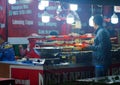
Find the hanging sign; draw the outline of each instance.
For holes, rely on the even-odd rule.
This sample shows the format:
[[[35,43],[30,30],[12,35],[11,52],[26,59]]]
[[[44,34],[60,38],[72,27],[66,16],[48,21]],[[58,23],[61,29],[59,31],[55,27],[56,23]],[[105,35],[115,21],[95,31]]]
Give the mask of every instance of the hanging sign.
[[[114,12],[116,12],[120,13],[120,6],[114,6]]]
[[[0,35],[2,35],[5,40],[6,38],[6,0],[0,0]]]

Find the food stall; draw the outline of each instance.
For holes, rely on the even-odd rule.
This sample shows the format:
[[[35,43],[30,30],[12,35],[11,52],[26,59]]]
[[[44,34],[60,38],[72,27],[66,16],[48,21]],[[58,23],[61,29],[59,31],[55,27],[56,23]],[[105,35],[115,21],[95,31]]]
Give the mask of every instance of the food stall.
[[[17,59],[16,61],[0,61],[0,68],[2,68],[0,71],[0,77],[13,78],[15,79],[15,84],[18,85],[51,85],[74,81],[74,80],[78,79],[94,77],[94,68],[92,65],[92,51],[83,48],[88,44],[92,44],[92,38],[94,38],[93,34],[89,34],[81,35],[88,32],[92,32],[91,26],[90,28],[88,24],[88,19],[91,15],[91,11],[83,11],[86,10],[92,10],[92,8],[91,4],[87,6],[82,6],[82,4],[78,5],[80,9],[78,14],[74,10],[73,14],[78,22],[73,23],[74,27],[65,22],[68,11],[67,4],[58,2],[52,3],[54,2],[51,2],[49,7],[48,8],[44,10],[40,10],[36,7],[41,0],[29,0],[33,2],[27,2],[20,0],[17,1],[17,4],[13,5],[9,4],[6,4],[6,0],[3,0],[5,4],[3,4],[3,7],[8,5],[8,8],[5,8],[5,13],[3,9],[3,13],[7,14],[6,11],[10,12],[10,16],[5,16],[7,21],[3,23],[8,23],[4,25],[0,25],[4,28],[5,25],[7,29],[6,37],[8,37],[8,41],[13,44],[27,44],[28,45],[26,49],[24,50],[25,54],[21,59]],[[119,59],[120,53],[119,55],[120,50],[118,49],[119,45],[114,45],[115,49],[111,50],[113,57],[113,64],[110,69],[108,73],[108,75],[115,74],[119,74],[120,64],[119,65],[120,57]],[[48,23],[43,23],[41,19],[42,15],[44,12],[48,12],[51,17],[52,15],[51,21]],[[104,15],[112,14],[111,13],[111,9],[114,8],[110,6],[110,8],[103,9]],[[97,5],[96,6],[95,10],[100,12],[100,15],[102,9],[101,6]],[[55,31],[60,35],[53,36],[49,35],[51,31]],[[78,34],[72,34],[70,31],[71,28],[74,32],[77,28],[78,31],[79,29]],[[110,19],[108,16],[104,16],[107,18],[105,18],[107,22],[105,23],[110,23]],[[58,10],[58,4],[62,5],[62,9]],[[32,34],[33,33],[40,34],[36,36],[28,36]],[[101,9],[101,10],[97,10],[97,8]],[[4,22],[5,20],[0,19]],[[27,41],[29,41],[29,45],[28,43]],[[2,34],[5,35],[5,33]],[[79,16],[77,15],[80,14]],[[81,27],[82,24],[82,29]],[[114,37],[113,40],[114,42]]]
[[[32,42],[32,44],[34,47],[29,49],[35,50],[34,51],[35,53],[41,57],[39,58],[28,58],[28,57],[23,59],[17,60],[17,63],[15,64],[10,65],[10,76],[11,78],[15,78],[16,82],[15,81],[16,85],[49,85],[60,84],[62,83],[75,81],[77,79],[89,78],[94,77],[94,68],[92,65],[92,51],[85,49],[84,48],[85,45],[88,44],[87,41],[90,41],[91,38],[94,38],[94,36],[90,35],[79,35],[73,36],[69,35],[66,35],[62,36],[48,36],[44,37],[40,36],[34,37],[29,37],[29,41],[30,40],[34,39],[36,41],[34,44],[34,46]],[[116,73],[117,68],[118,70],[119,68],[119,63],[116,62],[118,60],[115,60],[115,63],[111,67],[108,73],[108,75],[114,74],[118,74],[120,72]],[[119,53],[119,49],[115,50],[110,51],[113,53],[114,56],[118,51]],[[116,70],[114,70],[115,68]]]
[[[43,37],[39,36],[35,37],[30,37],[28,38],[31,42],[33,38],[36,42],[34,42],[34,46],[32,41],[33,48],[29,48],[35,51],[34,52],[41,57],[39,58],[35,58],[27,57],[20,59],[16,60],[18,61],[8,62],[4,62],[6,61],[0,62],[1,64],[2,62],[2,66],[6,66],[5,68],[9,69],[7,71],[7,73],[11,73],[6,75],[6,77],[10,77],[15,79],[15,84],[18,85],[52,85],[66,82],[67,81],[73,81],[79,78],[83,78],[92,77],[94,76],[94,69],[91,63],[91,51],[85,51],[82,50],[85,44],[82,44],[79,39],[88,39],[92,37],[93,36],[87,37],[86,35],[82,36],[69,36],[66,35],[62,36],[49,36]],[[2,70],[3,73],[6,70]],[[74,42],[75,38],[77,40]],[[31,44],[30,42],[29,44]]]
[[[5,69],[2,69],[0,72],[1,76],[4,77],[10,77],[15,79],[15,84],[18,85],[49,85],[60,84],[66,82],[71,82],[76,80],[77,79],[89,78],[94,77],[94,68],[92,65],[92,51],[83,48],[87,44],[89,44],[88,41],[95,37],[89,34],[87,35],[78,35],[74,36],[70,35],[58,36],[44,36],[28,37],[28,40],[33,41],[34,39],[34,44],[32,41],[32,47],[28,49],[32,50],[31,49],[40,57],[38,58],[25,57],[21,59],[17,59],[17,61],[5,62],[7,61],[1,61],[0,67],[3,68],[3,65]],[[118,49],[110,51],[112,52],[114,56],[113,59],[114,63],[111,67],[108,73],[108,75],[115,74],[119,74],[119,72],[115,72],[120,68],[118,61],[119,63],[119,58],[116,56],[118,55],[120,50]]]

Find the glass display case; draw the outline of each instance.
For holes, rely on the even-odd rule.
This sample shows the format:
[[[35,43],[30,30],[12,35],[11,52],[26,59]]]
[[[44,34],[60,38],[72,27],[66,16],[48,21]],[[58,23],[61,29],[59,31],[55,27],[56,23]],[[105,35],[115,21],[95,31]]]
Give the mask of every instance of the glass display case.
[[[92,43],[88,43],[95,37],[91,35],[93,34],[88,34],[84,35],[67,35],[51,36],[45,36],[29,37],[28,39],[30,43],[30,45],[33,44],[33,40],[34,42],[34,46],[29,49],[33,49],[35,53],[39,55],[41,59],[53,60],[53,58],[57,60],[59,59],[59,63],[58,61],[53,62],[52,60],[52,63],[57,63],[57,64],[62,62],[63,63],[76,63],[91,62],[91,51],[84,49],[84,48],[87,44],[91,44]]]

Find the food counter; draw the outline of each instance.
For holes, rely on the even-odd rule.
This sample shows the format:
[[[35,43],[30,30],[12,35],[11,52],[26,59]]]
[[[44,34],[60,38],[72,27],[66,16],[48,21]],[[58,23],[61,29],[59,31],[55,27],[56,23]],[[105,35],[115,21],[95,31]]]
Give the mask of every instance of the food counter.
[[[74,63],[70,62],[57,63],[58,59],[57,58],[55,59],[36,59],[17,61],[9,61],[11,62],[5,61],[1,61],[0,64],[0,68],[3,68],[0,71],[0,77],[10,77],[15,79],[15,84],[18,85],[50,85],[61,84],[65,82],[70,82],[74,81],[78,79],[82,79],[94,77],[94,68],[91,63],[87,62],[83,63],[84,62]],[[115,75],[120,74],[120,70],[119,72],[120,67],[120,63],[117,62],[112,64],[109,70],[108,75]],[[51,64],[48,65],[48,63],[49,63]],[[81,59],[83,59],[82,57]],[[86,58],[87,60],[87,57]],[[47,65],[46,63],[47,62]]]
[[[0,68],[5,68],[1,70],[0,71],[0,76],[3,77],[10,77],[15,79],[15,84],[18,85],[50,85],[59,84],[61,83],[74,81],[77,79],[89,78],[94,77],[94,68],[92,65],[92,51],[83,50],[85,43],[81,43],[81,39],[80,41],[79,38],[83,39],[83,36],[78,36],[74,37],[64,36],[65,38],[59,36],[59,37],[60,38],[53,37],[49,38],[46,40],[47,39],[39,38],[30,38],[30,39],[32,43],[32,41],[31,39],[35,39],[35,42],[33,47],[29,49],[33,49],[36,54],[40,56],[40,58],[25,58],[15,61],[7,62],[9,61],[1,61],[0,64]],[[119,48],[118,50],[112,50],[113,64],[114,65],[111,65],[108,75],[119,74],[120,64],[120,63],[117,63],[120,61],[119,54],[119,50],[120,52]],[[58,39],[60,39],[61,42],[56,42]],[[74,38],[77,39],[76,42],[73,42],[75,40],[73,40]],[[61,41],[65,39],[65,42]],[[43,40],[42,42],[41,39],[43,39]],[[43,42],[44,40],[46,41],[44,42]],[[87,38],[89,41],[88,37]],[[69,41],[70,39],[70,43]],[[72,44],[71,42],[72,41]]]

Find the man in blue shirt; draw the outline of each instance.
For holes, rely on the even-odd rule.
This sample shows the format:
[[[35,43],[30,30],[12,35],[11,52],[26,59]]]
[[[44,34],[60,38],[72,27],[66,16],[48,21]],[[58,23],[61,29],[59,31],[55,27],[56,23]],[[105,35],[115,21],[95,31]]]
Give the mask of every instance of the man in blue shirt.
[[[4,41],[1,35],[0,36],[0,61],[14,61],[15,59],[15,55],[14,50],[11,44],[7,42]]]
[[[111,44],[109,32],[102,26],[103,22],[103,17],[100,15],[95,15],[93,20],[94,24],[95,33],[94,44],[87,47],[89,48],[89,49],[93,51],[93,64],[95,67],[95,76],[98,77],[106,76],[106,74],[110,65],[112,61],[111,60],[111,52],[110,52],[112,47]]]

